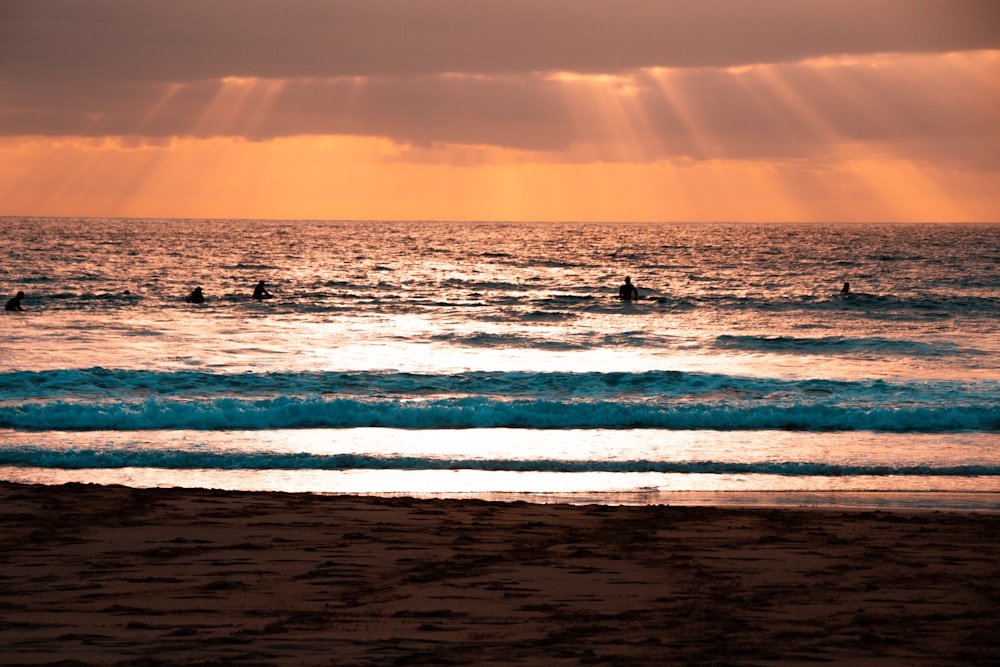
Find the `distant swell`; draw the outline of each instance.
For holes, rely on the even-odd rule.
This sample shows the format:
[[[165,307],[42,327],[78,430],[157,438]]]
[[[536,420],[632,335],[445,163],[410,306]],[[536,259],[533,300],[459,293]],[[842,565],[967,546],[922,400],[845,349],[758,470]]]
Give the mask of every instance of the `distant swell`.
[[[913,356],[919,357],[956,356],[963,354],[976,353],[976,351],[963,349],[952,343],[939,342],[932,345],[924,342],[890,339],[881,337],[861,338],[854,338],[842,336],[832,336],[812,338],[781,336],[720,335],[715,342],[716,348],[755,351],[822,354],[860,352]]]
[[[1000,430],[1000,407],[994,403],[967,405],[904,406],[880,407],[818,403],[782,404],[669,401],[655,404],[606,401],[504,400],[480,397],[426,400],[371,400],[279,397],[254,400],[222,398],[201,401],[148,399],[140,402],[113,401],[96,403],[57,401],[0,407],[0,428],[31,430],[111,430],[120,431],[174,429],[213,430],[260,430],[264,429],[384,427],[414,429],[481,428],[584,429],[629,429],[640,428],[682,430],[704,429],[729,430],[776,429],[810,431],[952,432]]]

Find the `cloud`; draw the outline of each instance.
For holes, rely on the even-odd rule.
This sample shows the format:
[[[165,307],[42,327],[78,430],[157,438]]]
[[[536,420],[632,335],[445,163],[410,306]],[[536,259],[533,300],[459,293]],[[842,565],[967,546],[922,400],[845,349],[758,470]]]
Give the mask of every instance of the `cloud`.
[[[0,127],[9,135],[192,137],[234,136],[262,140],[293,135],[352,135],[385,137],[399,144],[421,147],[449,144],[496,146],[531,152],[557,152],[568,160],[645,161],[668,159],[835,159],[846,145],[882,145],[896,156],[928,161],[962,161],[977,168],[998,168],[1000,157],[1000,80],[981,76],[1000,65],[1000,53],[978,52],[945,56],[890,56],[757,66],[738,69],[645,69],[614,77],[547,75],[439,76],[280,80],[234,79],[178,84],[69,83],[58,90],[37,83],[16,87],[10,103],[0,106]]]
[[[13,80],[187,82],[236,76],[276,79],[430,75],[443,73],[502,74],[548,71],[615,73],[646,67],[719,67],[795,61],[822,56],[890,52],[917,53],[988,49],[1000,45],[997,23],[1000,11],[994,0],[839,0],[830,3],[793,0],[420,0],[157,0],[146,2],[127,0],[6,0],[0,8],[0,79]]]
[[[840,0],[833,2],[718,0],[417,0],[182,0],[143,2],[128,0],[5,0],[0,6],[0,135],[141,137],[158,142],[170,137],[245,137],[256,140],[303,135],[383,136],[403,146],[478,145],[557,155],[568,161],[745,160],[836,160],[859,143],[894,158],[950,162],[977,169],[997,169],[1000,162],[1000,31],[1000,5],[992,0]]]

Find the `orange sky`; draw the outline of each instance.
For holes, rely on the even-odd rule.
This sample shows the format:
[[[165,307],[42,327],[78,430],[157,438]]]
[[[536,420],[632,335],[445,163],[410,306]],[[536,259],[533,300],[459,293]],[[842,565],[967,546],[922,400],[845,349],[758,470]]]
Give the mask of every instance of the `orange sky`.
[[[238,0],[176,0],[169,2],[7,0],[0,8],[0,215],[249,218],[556,220],[1000,221],[1000,4],[985,0],[854,0],[818,4],[799,0],[672,2],[668,0],[419,0]]]

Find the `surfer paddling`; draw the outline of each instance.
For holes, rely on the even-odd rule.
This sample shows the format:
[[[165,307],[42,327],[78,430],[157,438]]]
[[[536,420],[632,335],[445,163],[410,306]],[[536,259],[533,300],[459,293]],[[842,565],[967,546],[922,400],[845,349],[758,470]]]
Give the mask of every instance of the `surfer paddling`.
[[[12,311],[21,312],[25,309],[21,306],[21,302],[25,295],[23,291],[18,291],[16,295],[8,300],[5,305],[5,311]]]

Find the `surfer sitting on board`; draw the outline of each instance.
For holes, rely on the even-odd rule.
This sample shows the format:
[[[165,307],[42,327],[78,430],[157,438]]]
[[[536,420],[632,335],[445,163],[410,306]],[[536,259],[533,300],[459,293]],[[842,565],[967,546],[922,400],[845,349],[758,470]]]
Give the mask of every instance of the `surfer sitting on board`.
[[[204,303],[205,299],[201,287],[196,287],[190,294],[186,299],[186,303],[199,304]]]
[[[21,301],[25,296],[23,291],[18,291],[16,295],[7,301],[5,305],[5,311],[25,311],[21,305]]]
[[[631,283],[630,277],[625,277],[625,282],[620,286],[618,294],[619,299],[626,301],[637,300],[639,296],[637,288]]]
[[[274,296],[268,292],[265,287],[265,280],[260,280],[255,288],[253,293],[252,298],[258,300],[271,298]]]

